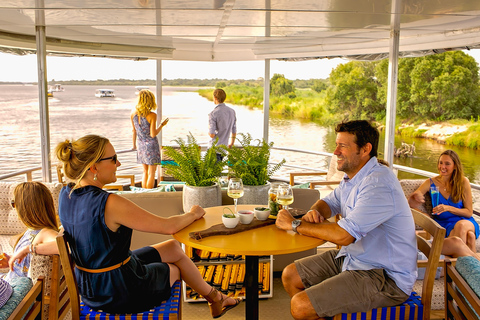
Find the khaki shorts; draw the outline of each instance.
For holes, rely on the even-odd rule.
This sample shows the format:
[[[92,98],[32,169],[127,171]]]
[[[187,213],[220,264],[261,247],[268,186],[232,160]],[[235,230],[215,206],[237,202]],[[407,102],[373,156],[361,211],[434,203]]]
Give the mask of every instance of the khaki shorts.
[[[393,279],[389,278],[383,269],[346,271],[342,272],[343,257],[336,259],[335,258],[339,250],[330,250],[326,252],[294,261],[301,278],[307,294],[314,309],[319,317],[330,317],[342,313],[364,312],[375,308],[382,307],[392,306],[400,304],[407,300],[409,296],[405,294],[402,290],[398,288]]]

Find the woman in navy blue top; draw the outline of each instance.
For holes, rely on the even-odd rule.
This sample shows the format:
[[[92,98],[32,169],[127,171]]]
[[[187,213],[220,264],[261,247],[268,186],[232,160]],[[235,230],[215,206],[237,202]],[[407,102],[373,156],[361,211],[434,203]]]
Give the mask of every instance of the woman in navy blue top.
[[[410,206],[415,208],[424,202],[424,195],[434,187],[438,192],[438,204],[432,209],[432,218],[446,229],[446,236],[443,253],[449,255],[458,255],[458,250],[466,251],[466,248],[462,248],[462,244],[456,243],[459,239],[470,249],[472,253],[476,253],[475,242],[479,235],[479,226],[473,217],[473,209],[471,187],[468,179],[463,175],[463,168],[457,153],[451,150],[446,150],[439,156],[437,167],[439,172],[438,176],[426,180],[409,198],[409,202]]]
[[[181,278],[208,301],[213,318],[220,317],[228,310],[239,304],[240,300],[227,297],[213,288],[205,282],[193,262],[188,258],[174,239],[136,250],[130,251],[132,229],[153,233],[172,234],[187,226],[196,220],[202,218],[205,212],[200,206],[194,206],[185,214],[163,218],[144,210],[121,196],[104,191],[102,186],[116,181],[116,170],[121,164],[109,139],[94,135],[89,135],[72,142],[67,140],[59,144],[56,149],[56,155],[63,164],[65,175],[76,183],[71,183],[62,189],[59,199],[59,214],[76,267],[75,274],[82,299],[89,307],[111,313],[134,313],[148,310],[169,298],[172,283]]]

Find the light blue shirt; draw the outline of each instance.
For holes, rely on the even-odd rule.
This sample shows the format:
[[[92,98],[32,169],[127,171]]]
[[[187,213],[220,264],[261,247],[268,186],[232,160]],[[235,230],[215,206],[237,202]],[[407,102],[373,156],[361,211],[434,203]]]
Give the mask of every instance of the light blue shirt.
[[[407,201],[397,178],[389,168],[379,164],[376,157],[372,157],[358,173],[350,180],[346,174],[340,185],[333,192],[323,199],[329,206],[333,215],[340,213],[342,218],[337,224],[356,239],[352,244],[342,247],[337,257],[345,256],[342,271],[349,270],[366,270],[383,268],[401,290],[410,295],[417,276],[417,250],[414,220]]]
[[[221,103],[215,107],[215,108],[209,115],[209,134],[215,134],[216,136],[209,141],[209,147],[211,147],[213,142],[214,142],[218,136],[218,140],[217,145],[228,145],[230,133],[237,133],[236,122],[236,115],[234,110],[223,103]]]

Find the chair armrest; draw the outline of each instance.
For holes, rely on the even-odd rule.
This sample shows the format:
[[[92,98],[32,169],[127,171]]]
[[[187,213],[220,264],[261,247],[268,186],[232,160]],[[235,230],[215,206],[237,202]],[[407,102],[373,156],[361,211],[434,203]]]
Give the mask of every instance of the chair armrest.
[[[316,182],[310,182],[309,188],[312,189],[313,189],[318,185],[333,185],[340,184],[341,181],[318,181]]]
[[[297,176],[316,176],[327,175],[327,172],[291,172],[290,175],[290,185],[294,186],[294,178]]]
[[[131,186],[135,186],[135,175],[131,174],[127,174],[129,175],[116,175],[117,179],[130,179],[130,184]]]

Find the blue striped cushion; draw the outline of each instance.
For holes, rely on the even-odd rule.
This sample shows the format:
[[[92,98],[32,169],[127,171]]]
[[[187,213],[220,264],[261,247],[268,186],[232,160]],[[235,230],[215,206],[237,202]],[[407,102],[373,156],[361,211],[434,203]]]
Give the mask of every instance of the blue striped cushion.
[[[419,320],[423,318],[423,304],[421,303],[421,299],[416,292],[412,292],[410,296],[407,301],[402,304],[397,306],[387,307],[380,308],[371,310],[367,312],[356,313],[348,314],[342,314],[341,317],[342,320],[384,320],[407,319],[419,319]]]
[[[0,308],[6,303],[12,294],[13,290],[11,286],[8,282],[3,279],[0,279]]]
[[[98,312],[91,309],[82,302],[80,306],[80,320],[99,319],[97,320],[130,319],[134,320],[139,319],[179,319],[179,315],[181,299],[181,281],[176,281],[172,288],[171,297],[159,306],[148,311],[136,314],[111,314],[103,312]]]

